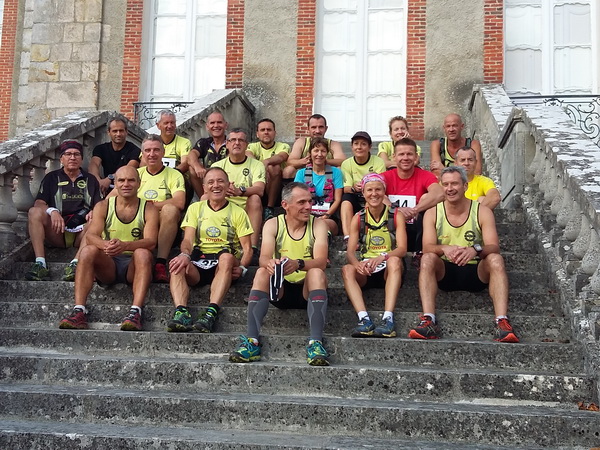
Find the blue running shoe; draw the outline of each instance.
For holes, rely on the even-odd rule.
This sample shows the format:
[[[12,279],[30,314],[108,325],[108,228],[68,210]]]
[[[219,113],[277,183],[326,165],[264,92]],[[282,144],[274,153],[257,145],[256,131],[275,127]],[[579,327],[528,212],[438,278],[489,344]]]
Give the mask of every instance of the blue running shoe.
[[[373,331],[373,336],[378,337],[382,337],[389,338],[396,337],[395,324],[391,318],[384,318]]]
[[[186,332],[191,331],[192,327],[192,317],[187,308],[180,306],[175,310],[173,319],[168,323],[167,330],[169,332]]]
[[[351,335],[353,337],[368,337],[373,335],[375,328],[375,326],[371,320],[367,318],[362,318],[359,322],[357,327],[353,331]]]
[[[246,363],[254,361],[260,360],[261,356],[261,351],[260,344],[255,344],[247,337],[243,335],[239,337],[240,343],[235,351],[230,354],[229,359],[230,362],[239,363]]]
[[[328,354],[323,345],[321,341],[315,340],[311,340],[306,348],[307,352],[307,361],[309,365],[314,366],[328,366],[329,364],[328,359],[327,361]]]

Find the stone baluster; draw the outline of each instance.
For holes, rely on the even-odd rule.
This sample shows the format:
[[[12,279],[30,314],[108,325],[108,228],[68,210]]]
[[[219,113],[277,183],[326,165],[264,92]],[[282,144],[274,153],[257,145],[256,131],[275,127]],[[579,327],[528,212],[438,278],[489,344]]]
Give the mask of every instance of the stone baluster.
[[[582,260],[581,268],[584,273],[588,275],[594,274],[598,267],[600,263],[600,238],[596,230],[592,229],[590,233],[590,240],[588,248]]]
[[[545,194],[548,190],[550,182],[553,177],[553,173],[552,164],[548,157],[543,164],[544,168],[543,172],[539,179],[539,191]]]
[[[540,184],[541,184],[542,176],[543,178],[546,168],[546,162],[549,162],[548,158],[544,157],[539,159],[541,160],[540,161],[537,168],[534,178],[535,183]],[[539,153],[542,153],[541,149]]]
[[[560,212],[564,198],[565,187],[563,179],[561,174],[558,175],[557,189],[556,194],[550,206],[550,212],[556,216]]]
[[[3,252],[14,248],[14,247],[17,242],[17,236],[12,227],[13,224],[17,218],[17,210],[13,201],[13,191],[15,174],[9,172],[0,177],[1,186],[0,187],[0,248]]]
[[[582,222],[582,215],[581,210],[578,203],[576,201],[573,205],[570,215],[569,221],[567,223],[565,227],[564,236],[567,240],[571,241],[575,241],[579,235],[581,230]]]
[[[558,188],[559,180],[559,173],[555,170],[555,166],[551,164],[550,170],[550,174],[549,181],[547,185],[547,188],[544,193],[544,200],[546,204],[551,204],[554,198],[556,197]]]
[[[536,146],[534,157],[528,168],[528,173],[533,177],[535,177],[540,165],[542,164],[543,160],[543,153],[542,149]]]
[[[600,266],[593,274],[590,278],[589,282],[589,286],[592,291],[596,294],[600,294]]]
[[[556,218],[556,222],[560,227],[565,228],[567,224],[571,217],[571,211],[573,207],[573,199],[567,186],[564,190],[564,196],[562,206]]]
[[[41,157],[31,161],[31,164],[33,168],[33,176],[30,184],[31,192],[34,197],[38,194],[39,188],[44,177],[46,172],[46,167],[49,159],[45,157]]]
[[[591,238],[592,228],[589,221],[588,216],[582,213],[581,216],[581,226],[579,234],[573,244],[573,255],[577,258],[581,260],[585,255],[589,247]]]
[[[13,228],[18,235],[22,237],[27,236],[28,210],[34,203],[34,198],[32,194],[30,185],[31,181],[31,174],[33,167],[27,163],[21,170],[19,174],[17,187],[13,198],[18,213],[17,218],[13,225]]]

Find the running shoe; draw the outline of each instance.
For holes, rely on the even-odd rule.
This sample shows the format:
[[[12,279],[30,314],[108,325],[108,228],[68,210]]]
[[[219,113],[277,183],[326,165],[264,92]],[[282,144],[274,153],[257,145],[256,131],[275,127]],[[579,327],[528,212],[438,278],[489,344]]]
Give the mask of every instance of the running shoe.
[[[414,339],[439,339],[441,332],[440,327],[435,323],[433,321],[430,316],[422,315],[424,316],[420,316],[420,323],[413,329],[409,331],[408,337]]]
[[[383,319],[373,331],[373,336],[378,337],[382,337],[389,338],[396,337],[395,323],[390,317]]]
[[[180,306],[176,308],[176,309],[172,320],[168,323],[167,330],[169,332],[189,332],[192,328],[192,317],[190,313],[186,307]]]
[[[25,276],[26,280],[33,281],[41,281],[45,279],[49,276],[49,269],[40,262],[35,262],[29,271]]]
[[[69,316],[65,318],[60,322],[59,327],[61,329],[88,329],[87,316],[85,312],[80,308],[74,308]]]
[[[270,207],[265,207],[263,213],[263,217],[264,221],[266,221],[274,217],[275,217],[274,212],[274,208]]]
[[[514,332],[512,327],[507,318],[502,318],[497,321],[496,326],[496,336],[495,341],[501,342],[514,343],[518,343],[519,339]]]
[[[307,361],[309,365],[314,366],[328,366],[329,364],[328,359],[327,361],[328,354],[323,345],[321,341],[317,340],[311,340],[306,348],[307,352]]]
[[[358,325],[352,332],[351,337],[368,337],[373,335],[375,328],[375,326],[371,320],[367,318],[364,318],[359,321]]]
[[[250,264],[248,265],[253,266],[259,266],[260,253],[260,249],[256,246],[252,246],[253,252],[253,253]]]
[[[193,325],[194,331],[202,333],[211,333],[217,320],[217,312],[214,308],[210,307],[205,311],[203,316],[199,318]]]
[[[156,263],[154,267],[153,278],[155,283],[168,283],[169,281],[169,276],[168,274],[166,265],[161,263]]]
[[[63,275],[62,280],[68,282],[74,282],[75,280],[76,266],[77,268],[77,261],[73,261],[71,262],[65,266]]]
[[[136,308],[131,308],[128,314],[124,319],[121,325],[121,331],[142,331],[142,326],[141,320],[142,318],[140,313]]]
[[[247,337],[243,335],[239,337],[240,342],[236,350],[231,353],[229,357],[229,361],[236,363],[248,363],[248,362],[260,360],[261,356],[261,351],[260,344],[255,344]]]

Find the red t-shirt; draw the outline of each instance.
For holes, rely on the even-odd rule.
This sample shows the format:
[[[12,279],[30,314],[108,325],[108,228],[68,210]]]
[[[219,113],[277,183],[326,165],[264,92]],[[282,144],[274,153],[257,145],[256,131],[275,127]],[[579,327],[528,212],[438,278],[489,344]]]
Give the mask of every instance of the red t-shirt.
[[[436,176],[430,172],[415,166],[413,174],[409,179],[401,179],[398,175],[397,169],[395,168],[382,173],[387,185],[386,191],[386,195],[394,195],[415,196],[417,205],[422,195],[427,192],[429,186],[435,183],[438,183]]]

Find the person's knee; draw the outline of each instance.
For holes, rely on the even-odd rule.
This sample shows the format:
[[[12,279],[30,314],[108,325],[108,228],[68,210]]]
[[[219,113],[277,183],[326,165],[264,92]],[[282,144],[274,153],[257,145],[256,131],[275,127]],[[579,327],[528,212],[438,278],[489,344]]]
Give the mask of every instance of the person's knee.
[[[342,267],[342,276],[344,280],[355,278],[356,270],[353,265],[349,264],[347,264]]]
[[[180,217],[181,212],[178,207],[172,204],[165,204],[162,208],[160,213],[161,225],[167,221],[171,222],[174,221],[178,221]]]
[[[152,252],[147,249],[139,248],[133,251],[132,259],[138,268],[144,265],[152,266],[153,260]]]
[[[402,266],[400,257],[395,256],[390,256],[386,264],[386,267],[391,271],[401,271],[401,266]]]
[[[437,254],[433,253],[423,253],[420,264],[420,272],[431,271],[431,272],[435,271],[436,266],[440,260],[440,258]]]
[[[262,208],[262,201],[260,196],[255,194],[253,194],[248,197],[246,205],[246,211],[249,212],[253,211],[256,208]]]
[[[505,272],[505,266],[503,257],[497,253],[492,253],[485,258],[488,266],[491,273],[496,272]]]
[[[257,271],[254,278],[252,288],[254,290],[268,291],[269,285],[270,275],[267,269],[261,266]]]
[[[219,256],[218,260],[219,262],[218,266],[220,270],[227,270],[231,271],[231,270],[234,266],[236,259],[234,255],[230,253],[224,253]]]
[[[325,272],[321,269],[317,268],[313,268],[308,270],[306,276],[306,280],[312,285],[316,284],[319,285],[323,285],[323,289],[327,283]]]
[[[282,173],[282,171],[280,165],[269,165],[267,170],[270,176],[273,177],[280,177]]]
[[[283,170],[283,178],[294,178],[296,171],[296,169],[292,166],[286,166]]]

